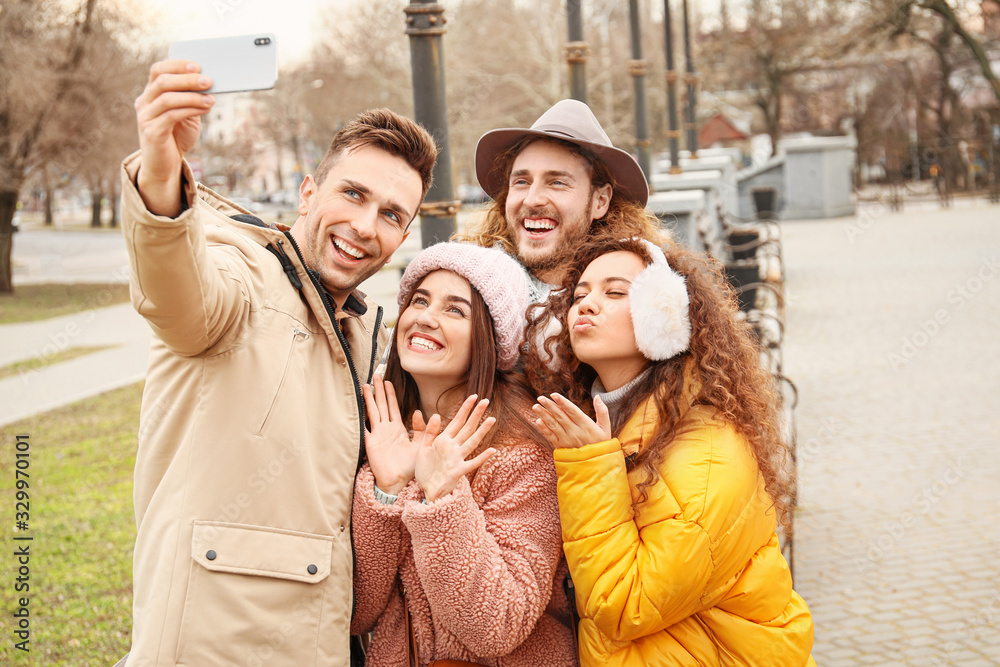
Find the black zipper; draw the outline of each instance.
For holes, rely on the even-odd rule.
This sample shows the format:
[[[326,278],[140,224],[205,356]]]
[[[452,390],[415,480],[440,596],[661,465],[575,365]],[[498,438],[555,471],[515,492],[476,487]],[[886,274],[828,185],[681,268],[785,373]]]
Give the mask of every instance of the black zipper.
[[[372,356],[367,383],[372,384],[374,372],[376,366],[376,362],[378,355],[377,341],[381,324],[382,322],[383,310],[381,306],[378,306],[374,330],[373,330],[371,350],[372,350]]]
[[[294,239],[289,232],[284,232],[288,239],[322,300],[346,357],[352,376],[358,408],[360,431],[360,443],[355,471],[360,470],[365,454],[365,419],[366,412],[364,408],[363,397],[352,355],[349,346],[336,318],[335,310],[330,303],[328,295],[322,287],[313,271],[308,267]],[[376,324],[373,335],[372,356],[369,375],[369,382],[374,371],[375,361],[377,354],[377,337],[383,311],[380,306],[377,311]],[[357,603],[352,587],[351,591],[352,605],[351,619],[353,619]],[[352,547],[352,569],[356,569],[356,555]],[[351,539],[353,545],[353,522],[351,522]]]
[[[357,466],[359,470],[365,454],[364,429],[365,412],[361,387],[349,346],[336,318],[335,309],[331,304],[328,295],[321,285],[313,271],[307,265],[294,239],[289,232],[283,232],[290,242],[302,264],[306,268],[306,272],[317,291],[326,309],[343,350],[352,376],[358,408],[360,431],[360,442]]]

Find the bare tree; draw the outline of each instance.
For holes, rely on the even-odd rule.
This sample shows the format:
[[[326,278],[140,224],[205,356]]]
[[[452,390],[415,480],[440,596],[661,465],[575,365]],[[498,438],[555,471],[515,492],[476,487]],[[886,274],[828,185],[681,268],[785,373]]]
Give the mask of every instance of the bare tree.
[[[37,164],[44,162],[56,148],[43,140],[44,133],[70,91],[73,79],[81,70],[92,29],[97,0],[84,0],[67,26],[59,17],[58,10],[50,5],[41,6],[29,0],[10,0],[0,12],[0,31],[3,47],[0,51],[0,293],[13,292],[11,258],[13,229],[12,220],[20,191],[30,170]]]
[[[915,64],[908,68],[914,102],[923,126],[933,128],[935,136],[929,148],[934,148],[950,187],[957,186],[962,180],[964,157],[959,149],[960,139],[965,135],[974,134],[969,110],[963,108],[961,91],[956,88],[956,81],[975,72],[982,76],[995,98],[1000,102],[1000,82],[993,71],[984,36],[978,36],[967,26],[982,17],[984,30],[989,30],[988,18],[991,13],[995,16],[1000,6],[995,0],[977,3],[940,0],[883,0],[872,4],[867,19],[867,29],[861,33],[866,44],[879,43],[887,39],[892,43],[903,41],[922,47],[931,55],[932,63],[922,66]]]
[[[86,55],[86,73],[73,77],[63,104],[57,109],[43,136],[46,143],[53,146],[52,166],[60,175],[72,177],[85,183],[91,197],[91,226],[100,227],[103,202],[114,202],[117,198],[119,165],[123,157],[138,148],[138,142],[133,100],[142,89],[150,63],[133,52],[122,37],[135,27],[122,18],[98,7]],[[112,204],[111,224],[117,224],[117,208]]]
[[[1000,81],[993,69],[990,57],[981,39],[967,26],[973,14],[978,14],[986,29],[990,29],[990,20],[995,24],[1000,10],[1000,3],[996,0],[982,0],[977,3],[943,0],[875,0],[869,3],[869,13],[865,16],[867,27],[863,32],[867,39],[897,38],[901,35],[915,33],[914,23],[927,14],[937,15],[943,22],[949,33],[953,34],[966,46],[996,98],[1000,102]]]

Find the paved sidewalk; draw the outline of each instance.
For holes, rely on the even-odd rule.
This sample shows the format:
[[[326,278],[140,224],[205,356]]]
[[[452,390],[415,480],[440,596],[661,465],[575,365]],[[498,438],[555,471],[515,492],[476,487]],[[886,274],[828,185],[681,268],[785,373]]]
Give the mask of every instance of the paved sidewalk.
[[[798,428],[800,509],[796,519],[796,589],[808,601],[816,622],[815,659],[824,667],[863,665],[999,665],[1000,661],[1000,367],[1000,208],[983,206],[957,211],[920,211],[892,214],[877,207],[863,210],[857,218],[783,223],[789,303],[784,347],[786,372],[799,386]]]
[[[92,309],[43,321],[0,325],[0,367],[24,360],[48,357],[67,349],[84,346],[115,346],[107,349],[9,377],[0,381],[0,426],[141,380],[145,377],[151,333],[145,321],[127,303],[100,309]]]
[[[13,260],[13,281],[15,285],[46,283],[127,283],[129,262],[124,239],[120,232],[111,230],[93,231],[58,231],[50,229],[37,228],[20,232],[14,237]]]

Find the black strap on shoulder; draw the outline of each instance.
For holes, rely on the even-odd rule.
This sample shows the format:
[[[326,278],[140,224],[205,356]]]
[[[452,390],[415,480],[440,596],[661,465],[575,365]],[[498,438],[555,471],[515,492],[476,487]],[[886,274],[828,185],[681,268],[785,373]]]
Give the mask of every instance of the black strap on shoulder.
[[[303,285],[298,276],[294,265],[279,244],[276,248],[273,244],[267,244],[266,249],[278,258],[286,275],[293,286],[297,290],[301,290]],[[263,220],[253,215],[240,213],[230,216],[231,219],[244,223],[264,228],[269,227]]]
[[[303,285],[297,273],[296,268],[279,244],[276,248],[274,244],[267,244],[266,249],[278,258],[286,275],[294,288],[301,291]]]
[[[256,226],[266,228],[267,226],[262,219],[252,215],[240,213],[230,216],[231,219]]]

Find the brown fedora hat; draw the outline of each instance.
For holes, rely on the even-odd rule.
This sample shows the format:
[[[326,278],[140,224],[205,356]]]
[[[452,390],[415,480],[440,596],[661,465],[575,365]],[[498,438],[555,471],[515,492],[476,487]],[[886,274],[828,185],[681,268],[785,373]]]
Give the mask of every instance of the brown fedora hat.
[[[489,131],[480,138],[476,151],[476,168],[478,180],[483,190],[495,199],[502,189],[506,175],[498,173],[494,169],[495,159],[524,137],[553,138],[571,142],[587,148],[606,164],[613,175],[617,194],[645,206],[648,199],[648,184],[636,160],[627,152],[614,147],[592,111],[585,103],[571,99],[564,99],[557,103],[539,117],[530,129],[520,128],[506,128]]]

